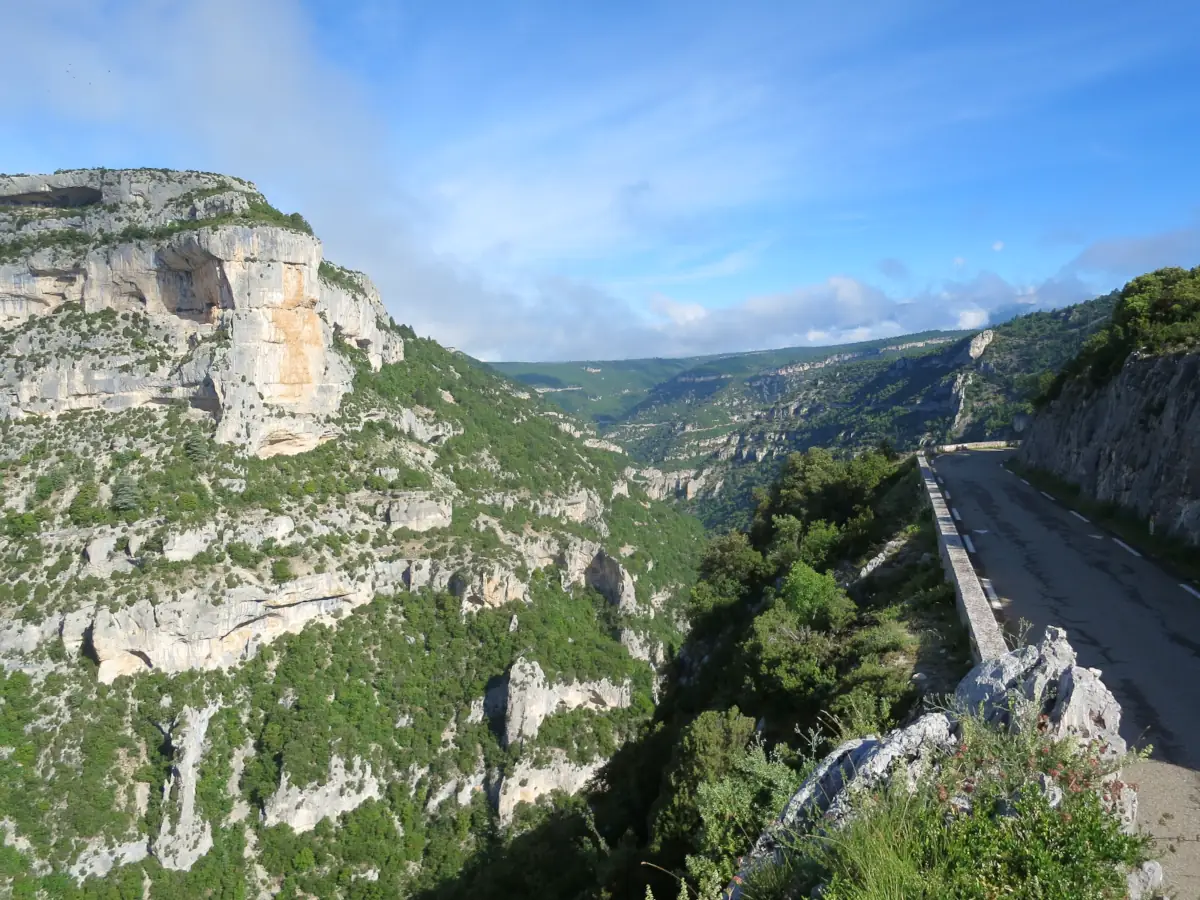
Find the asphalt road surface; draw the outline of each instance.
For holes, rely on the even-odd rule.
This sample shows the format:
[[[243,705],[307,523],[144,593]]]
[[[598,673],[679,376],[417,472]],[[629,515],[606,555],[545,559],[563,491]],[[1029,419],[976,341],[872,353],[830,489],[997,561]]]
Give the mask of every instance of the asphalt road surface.
[[[1000,616],[1009,627],[1023,618],[1034,625],[1034,640],[1046,624],[1064,627],[1082,665],[1101,669],[1104,681],[1123,706],[1122,733],[1131,746],[1153,745],[1155,758],[1200,771],[1200,600],[1154,563],[1136,555],[1104,531],[1002,467],[1011,452],[974,451],[940,456],[934,465],[947,490],[960,532],[968,536],[976,551],[970,556],[980,576],[988,580],[1001,605]]]
[[[1023,619],[1033,624],[1033,641],[1047,624],[1064,627],[1082,665],[1097,668],[1123,708],[1121,732],[1131,747],[1153,746],[1152,758],[1125,770],[1124,777],[1139,788],[1139,826],[1153,836],[1155,853],[1164,866],[1167,884],[1179,898],[1200,898],[1200,600],[1167,573],[1079,515],[1001,466],[1013,452],[971,451],[939,456],[934,464],[960,532],[969,539],[970,556],[1001,622],[1011,630]]]

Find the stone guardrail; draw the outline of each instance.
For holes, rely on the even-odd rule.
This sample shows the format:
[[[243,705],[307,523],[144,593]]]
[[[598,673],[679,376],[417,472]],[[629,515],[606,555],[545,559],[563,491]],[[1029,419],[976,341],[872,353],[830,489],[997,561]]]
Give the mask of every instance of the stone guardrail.
[[[968,442],[940,445],[936,447],[938,453],[947,453],[963,450],[1002,449],[1017,448],[1022,444],[1020,440],[1007,440],[1005,441],[994,441]]]
[[[933,510],[940,554],[947,577],[954,586],[958,611],[969,633],[973,656],[976,662],[1001,656],[1008,650],[1005,640],[971,562],[962,538],[925,455],[920,452],[917,457],[928,498]]]

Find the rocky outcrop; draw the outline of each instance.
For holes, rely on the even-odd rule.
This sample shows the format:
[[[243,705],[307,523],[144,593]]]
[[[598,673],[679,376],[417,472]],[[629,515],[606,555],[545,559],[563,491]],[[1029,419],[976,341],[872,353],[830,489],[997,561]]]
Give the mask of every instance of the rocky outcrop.
[[[1200,352],[1152,356],[1131,355],[1114,379],[1095,389],[1083,377],[1066,383],[1059,397],[1038,415],[1025,435],[1019,456],[1020,460],[1079,486],[1089,497],[1124,508],[1152,525],[1154,530],[1200,546]]]
[[[81,883],[88,877],[104,877],[115,867],[138,863],[146,859],[150,854],[149,843],[143,838],[138,838],[115,846],[110,847],[98,838],[88,842],[85,848],[67,870],[76,881]]]
[[[163,558],[170,562],[189,561],[208,548],[217,539],[216,528],[213,524],[201,528],[193,529],[170,535],[163,541]]]
[[[611,441],[602,439],[589,437],[584,440],[585,446],[594,449],[598,449],[622,455],[626,453],[625,449],[619,445]]]
[[[53,415],[76,409],[120,409],[167,400],[189,400],[218,416],[217,440],[242,445],[261,456],[299,453],[335,435],[327,421],[353,383],[353,368],[335,346],[342,339],[363,350],[374,367],[403,358],[403,345],[368,280],[342,270],[345,286],[320,279],[321,242],[303,231],[272,225],[230,222],[263,200],[250,183],[192,173],[107,172],[82,170],[58,175],[0,179],[0,247],[9,237],[23,240],[30,249],[20,261],[0,265],[0,327],[13,327],[71,304],[90,313],[108,310],[145,316],[149,323],[139,330],[156,342],[156,354],[141,354],[121,331],[100,338],[64,332],[54,338],[63,346],[25,348],[19,338],[0,366],[0,413],[12,417],[30,414]],[[29,210],[55,203],[69,204],[55,212],[79,209],[80,214],[30,218]],[[27,371],[19,365],[19,357],[50,349],[50,361]],[[186,201],[197,192],[206,193],[199,201]],[[219,216],[211,226],[201,227],[203,220]]]
[[[348,769],[343,759],[335,754],[330,761],[328,778],[324,784],[313,783],[304,788],[290,785],[288,774],[284,772],[279,786],[268,800],[263,810],[263,822],[268,827],[284,823],[297,833],[309,832],[324,818],[333,818],[357,808],[365,801],[381,799],[381,784],[369,765],[356,757]]]
[[[596,590],[617,607],[621,613],[634,615],[639,612],[635,586],[632,576],[616,559],[601,549],[591,560],[584,572],[584,584]]]
[[[185,706],[178,721],[167,734],[175,753],[175,759],[170,776],[162,788],[164,813],[158,835],[152,843],[151,851],[165,868],[186,871],[213,846],[211,824],[199,817],[196,807],[196,790],[199,778],[199,765],[204,752],[208,725],[220,707],[214,704],[199,710]]]
[[[337,268],[343,284],[336,284],[322,277],[316,308],[318,314],[333,324],[338,335],[366,353],[371,368],[378,370],[382,365],[400,362],[404,357],[403,340],[391,326],[378,291],[371,281],[365,274]],[[353,284],[354,288],[347,288],[344,284]]]
[[[580,765],[570,762],[563,751],[557,749],[553,751],[551,765],[539,767],[523,759],[501,783],[497,804],[500,821],[504,824],[510,823],[517,806],[522,803],[533,803],[540,797],[556,791],[574,794],[587,785],[604,764],[603,759]]]
[[[571,522],[601,524],[605,509],[603,501],[593,490],[580,488],[562,497],[549,495],[532,499],[529,504],[532,512],[536,515],[557,518]]]
[[[1120,760],[1127,748],[1119,733],[1121,709],[1096,670],[1077,667],[1075,654],[1063,630],[1049,627],[1042,642],[980,663],[959,683],[951,712],[928,712],[912,723],[880,737],[873,736],[847,741],[826,756],[790,799],[775,822],[760,837],[745,860],[740,878],[728,888],[730,898],[742,898],[743,882],[755,869],[777,858],[805,832],[834,832],[855,816],[856,798],[890,781],[915,787],[959,742],[960,717],[971,713],[998,727],[1014,729],[1033,722],[1051,738],[1072,738],[1092,745],[1105,761]],[[1108,783],[1119,785],[1111,802],[1130,831],[1137,814],[1136,793],[1114,778]],[[1046,782],[1043,790],[1060,790],[1056,784]]]
[[[662,644],[649,637],[629,628],[622,628],[619,634],[620,643],[624,646],[631,657],[648,663],[655,668],[663,665],[666,659]]]
[[[436,498],[428,492],[414,491],[393,495],[381,508],[382,516],[391,529],[403,527],[419,533],[435,529],[449,527],[452,521],[453,507],[449,500]]]
[[[485,608],[497,608],[513,601],[525,601],[528,597],[528,586],[511,570],[499,564],[492,564],[473,571],[469,574],[457,573],[449,580],[448,587],[451,592],[461,598],[464,612],[470,612]]]
[[[993,330],[989,329],[981,332],[972,337],[964,349],[964,362],[973,362],[979,359],[994,340],[996,335]]]
[[[713,485],[712,471],[705,469],[690,469],[667,472],[654,468],[639,469],[627,468],[625,472],[626,477],[641,486],[651,498],[656,500],[675,499],[693,500],[703,492],[714,493],[720,488]]]
[[[91,633],[93,649],[100,663],[98,679],[108,684],[120,676],[153,670],[171,673],[195,669],[223,669],[252,656],[260,646],[283,634],[296,632],[318,617],[327,620],[370,599],[371,593],[329,573],[300,577],[271,591],[253,585],[229,589],[219,604],[198,588],[188,591],[177,599],[155,605],[144,599],[116,612],[103,608],[96,611]]]
[[[541,666],[522,657],[513,664],[504,681],[489,700],[488,705],[495,710],[500,704],[503,696],[504,720],[504,744],[509,746],[535,738],[544,719],[555,712],[581,708],[598,710],[628,707],[631,701],[631,687],[628,681],[617,686],[606,679],[592,682],[574,682],[567,684],[548,684]]]

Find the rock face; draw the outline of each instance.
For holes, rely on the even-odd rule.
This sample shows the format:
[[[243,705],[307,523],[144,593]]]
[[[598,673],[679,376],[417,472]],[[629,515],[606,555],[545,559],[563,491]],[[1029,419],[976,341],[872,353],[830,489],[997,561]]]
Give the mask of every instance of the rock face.
[[[1044,714],[1043,724],[1050,736],[1096,743],[1105,759],[1118,760],[1127,750],[1119,731],[1121,708],[1094,669],[1081,668],[1063,630],[1049,627],[1041,645],[1025,647],[979,664],[960,682],[955,695],[955,712],[926,713],[911,724],[880,737],[870,736],[845,742],[823,760],[790,799],[775,822],[760,837],[744,863],[740,879],[728,888],[730,900],[742,899],[742,879],[769,860],[777,859],[785,846],[807,831],[835,831],[854,815],[854,797],[899,777],[911,786],[958,742],[958,716],[970,711],[999,726],[1015,727],[1028,720],[1022,713]],[[1126,785],[1117,801],[1127,829],[1132,829],[1137,809],[1136,794]],[[1152,880],[1156,872],[1140,872],[1130,876]],[[1044,789],[1060,789],[1052,783]]]
[[[631,574],[614,558],[601,549],[593,558],[584,572],[584,583],[601,593],[623,613],[636,615],[638,608],[635,586]]]
[[[544,719],[555,712],[583,707],[589,709],[627,708],[631,701],[631,685],[627,682],[617,686],[607,680],[549,685],[539,663],[520,658],[510,668],[504,688],[504,742],[507,747],[525,740],[535,738]],[[496,696],[489,704],[494,707],[500,704]]]
[[[720,486],[712,483],[711,472],[707,470],[692,469],[667,472],[654,468],[641,469],[627,468],[625,472],[626,477],[639,483],[650,497],[657,500],[672,499],[692,500],[703,492],[716,493]]]
[[[105,342],[91,338],[54,348],[54,362],[28,374],[10,357],[0,367],[0,413],[13,418],[31,413],[53,415],[73,409],[119,409],[172,399],[190,400],[218,415],[217,440],[242,445],[262,456],[303,452],[335,435],[327,421],[351,386],[354,370],[334,345],[339,336],[364,351],[373,367],[402,358],[403,346],[369,281],[344,278],[356,291],[321,280],[321,243],[309,234],[273,225],[235,222],[231,216],[245,216],[262,198],[248,182],[196,173],[150,174],[83,170],[58,175],[0,179],[0,238],[16,237],[32,244],[26,258],[0,266],[0,327],[12,327],[72,303],[89,312],[112,310],[145,316],[160,353],[143,360],[115,335]],[[78,208],[80,214],[29,218],[29,210],[57,203],[59,213]],[[191,203],[197,192],[217,192]]]
[[[1153,525],[1156,530],[1200,546],[1200,352],[1147,357],[1132,355],[1115,378],[1097,390],[1080,378],[1067,384],[1059,398],[1037,416],[1025,437],[1019,455],[1023,462],[1048,471],[1080,487],[1090,497],[1122,506]]]
[[[283,634],[299,631],[306,623],[318,617],[331,617],[338,611],[349,609],[369,600],[371,593],[326,573],[298,578],[272,591],[250,585],[230,590],[219,605],[197,590],[156,606],[145,599],[119,611],[97,610],[92,628],[92,643],[100,665],[98,679],[108,684],[120,676],[153,669],[170,673],[196,669],[225,668],[251,656],[257,648]]]
[[[99,841],[92,841],[68,869],[68,873],[80,883],[90,876],[102,877],[110,872],[115,867],[138,863],[147,858],[150,854],[148,843],[143,837],[110,848]]]
[[[995,338],[995,332],[989,329],[983,331],[971,338],[969,343],[966,348],[966,356],[971,361],[978,360]]]
[[[283,823],[299,834],[311,830],[324,818],[335,818],[358,807],[365,801],[382,797],[381,785],[369,765],[356,758],[348,770],[342,757],[335,756],[331,759],[328,780],[323,784],[311,784],[305,788],[289,785],[286,771],[279,786],[269,799],[263,811],[263,822],[268,827]]]
[[[395,496],[384,505],[383,516],[390,527],[396,528],[403,527],[419,532],[448,527],[452,522],[453,506],[448,500],[436,499],[427,492],[406,492]]]
[[[164,814],[158,835],[150,849],[165,868],[186,871],[213,846],[211,824],[198,816],[196,808],[196,789],[199,777],[199,765],[204,752],[207,730],[212,717],[220,710],[216,704],[198,711],[190,707],[183,709],[177,727],[172,729],[170,740],[177,753],[171,775],[163,787]],[[172,822],[171,810],[178,811]]]
[[[583,788],[595,775],[603,765],[602,760],[582,765],[571,763],[564,752],[555,749],[550,766],[538,767],[524,760],[519,763],[511,774],[501,784],[497,806],[501,822],[507,824],[511,822],[516,807],[521,803],[532,803],[542,796],[558,790],[572,795]]]
[[[456,573],[449,581],[448,587],[450,591],[461,598],[464,612],[470,612],[485,608],[497,608],[513,601],[525,601],[529,595],[527,585],[512,571],[499,564],[493,564],[466,575]]]

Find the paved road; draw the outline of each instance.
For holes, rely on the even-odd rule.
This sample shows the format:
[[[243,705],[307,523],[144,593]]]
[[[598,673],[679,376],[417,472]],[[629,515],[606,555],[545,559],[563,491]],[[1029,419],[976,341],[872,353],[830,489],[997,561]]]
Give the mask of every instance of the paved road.
[[[1155,848],[1164,865],[1168,884],[1180,898],[1200,898],[1200,601],[1154,563],[1130,553],[1104,532],[1000,466],[1013,453],[977,451],[941,456],[934,463],[961,531],[971,539],[973,565],[997,598],[1000,618],[1010,627],[1023,618],[1034,624],[1033,640],[1047,624],[1065,628],[1081,664],[1102,670],[1104,681],[1123,706],[1122,734],[1132,746],[1154,745],[1153,758],[1128,770],[1125,777],[1139,785],[1139,824],[1155,837]]]
[[[1035,625],[1035,637],[1046,624],[1065,627],[1082,665],[1098,668],[1123,708],[1122,734],[1133,745],[1153,744],[1155,758],[1200,771],[1200,599],[1187,593],[1180,583],[1148,560],[1131,554],[1107,534],[1001,467],[1009,452],[968,452],[939,457],[934,465],[950,494],[949,506],[960,514],[959,531],[969,535],[976,551],[971,557],[980,575],[988,579],[1004,604],[1003,617],[1010,624],[1024,618]]]

